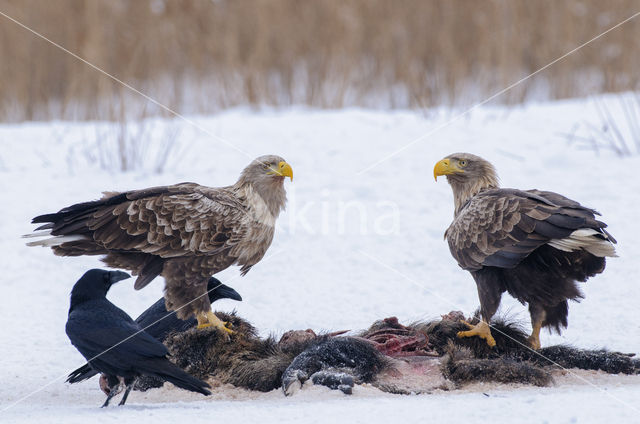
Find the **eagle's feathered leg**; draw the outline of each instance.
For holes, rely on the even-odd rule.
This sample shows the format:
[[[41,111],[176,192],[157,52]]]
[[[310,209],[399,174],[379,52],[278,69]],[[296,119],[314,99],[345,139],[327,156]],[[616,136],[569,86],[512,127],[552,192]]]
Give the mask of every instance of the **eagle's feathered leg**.
[[[540,307],[531,305],[529,307],[531,319],[532,327],[532,334],[527,339],[531,348],[537,350],[541,348],[540,335],[540,331],[542,327],[543,323],[546,318],[546,314],[545,310]]]
[[[485,340],[490,347],[494,347],[496,344],[495,340],[491,334],[489,322],[497,310],[500,303],[501,295],[505,290],[500,279],[495,280],[493,270],[487,268],[471,273],[476,282],[480,304],[480,312],[482,318],[479,323],[475,326],[463,320],[462,321],[470,330],[457,332],[458,338],[477,336]],[[495,281],[499,282],[497,285]]]
[[[198,323],[197,328],[199,329],[206,328],[212,326],[216,327],[222,331],[227,334],[233,334],[234,332],[229,328],[232,324],[222,321],[211,311],[206,312],[198,313],[196,317]]]
[[[461,338],[464,337],[468,337],[477,336],[485,340],[490,347],[493,347],[497,344],[491,333],[489,324],[486,321],[482,320],[477,324],[475,326],[467,322],[468,321],[461,320],[461,322],[468,326],[470,330],[466,331],[461,331],[457,333],[457,337]]]

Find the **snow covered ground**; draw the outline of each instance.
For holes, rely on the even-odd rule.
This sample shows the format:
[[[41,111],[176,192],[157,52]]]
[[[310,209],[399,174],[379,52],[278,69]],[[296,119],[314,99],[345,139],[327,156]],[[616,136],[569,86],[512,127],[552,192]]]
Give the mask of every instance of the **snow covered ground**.
[[[307,387],[288,399],[279,392],[261,394],[221,388],[211,399],[167,387],[143,394],[134,391],[126,407],[98,409],[104,398],[95,380],[71,386],[63,382],[68,372],[85,362],[64,335],[70,288],[86,269],[102,266],[97,258],[59,258],[48,249],[26,247],[19,235],[31,232],[30,218],[78,202],[98,198],[102,191],[123,190],[187,181],[213,186],[231,184],[251,158],[268,153],[281,154],[294,168],[294,182],[285,182],[289,198],[287,211],[279,220],[275,239],[265,259],[242,278],[234,268],[219,274],[219,278],[242,294],[244,302],[220,301],[215,306],[222,311],[236,309],[265,335],[293,329],[337,330],[365,328],[375,320],[395,315],[403,322],[433,318],[456,308],[471,314],[478,304],[474,280],[453,261],[442,236],[452,217],[452,195],[446,180],[433,181],[433,165],[448,153],[467,150],[495,163],[504,187],[547,189],[560,192],[600,211],[617,241],[619,257],[609,261],[606,272],[582,286],[587,298],[570,306],[569,328],[560,336],[543,333],[542,344],[569,343],[586,349],[603,347],[624,352],[640,352],[639,287],[637,278],[640,232],[638,224],[640,156],[621,158],[606,149],[595,150],[582,142],[569,143],[565,135],[582,122],[597,123],[597,114],[587,101],[577,100],[509,108],[485,107],[444,127],[366,172],[360,172],[396,150],[448,122],[456,112],[438,111],[425,116],[418,112],[350,110],[230,111],[214,117],[192,117],[197,124],[246,153],[251,157],[183,122],[150,121],[157,141],[178,125],[178,159],[169,161],[165,174],[153,174],[151,164],[126,173],[101,169],[98,158],[106,152],[95,144],[97,134],[113,142],[107,124],[58,122],[0,125],[0,291],[3,340],[0,344],[0,422],[75,422],[100,421],[139,422],[156,418],[229,422],[391,422],[511,421],[524,422],[640,422],[640,377],[584,374],[589,383],[566,377],[554,387],[540,388],[487,385],[454,392],[414,396],[388,395],[369,387],[358,387],[351,397],[319,387]],[[129,279],[113,287],[108,298],[135,317],[161,295],[163,281],[158,279],[138,293]],[[501,312],[528,321],[526,308],[505,295]]]

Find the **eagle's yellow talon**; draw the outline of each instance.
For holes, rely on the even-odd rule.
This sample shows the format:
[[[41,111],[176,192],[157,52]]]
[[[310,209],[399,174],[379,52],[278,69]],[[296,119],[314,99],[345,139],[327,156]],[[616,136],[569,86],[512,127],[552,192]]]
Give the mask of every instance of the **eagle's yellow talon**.
[[[471,324],[465,320],[460,320],[460,322],[466,325],[469,329],[473,329],[475,326],[472,324]]]
[[[542,319],[541,319],[536,322],[533,323],[533,330],[531,335],[527,340],[529,344],[532,349],[537,350],[541,348],[540,336],[540,332],[542,324]]]
[[[530,347],[534,350],[538,350],[541,348],[541,344],[539,339],[532,335],[533,336],[528,337],[527,341],[528,341]]]
[[[466,337],[470,337],[477,336],[485,340],[490,347],[494,347],[496,344],[495,340],[491,334],[489,325],[485,322],[481,321],[475,326],[463,320],[461,322],[471,329],[467,331],[461,331],[457,333],[457,337],[461,338]]]
[[[229,322],[225,322],[221,320],[212,312],[208,311],[209,312],[198,314],[197,317],[198,324],[196,328],[201,329],[213,326],[228,335],[234,334],[234,331],[229,328],[233,325]]]

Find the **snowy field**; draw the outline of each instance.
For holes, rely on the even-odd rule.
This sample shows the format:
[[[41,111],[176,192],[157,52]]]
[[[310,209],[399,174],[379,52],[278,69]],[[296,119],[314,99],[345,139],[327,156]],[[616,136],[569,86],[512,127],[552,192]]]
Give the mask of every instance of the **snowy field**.
[[[102,191],[124,190],[188,181],[214,186],[230,185],[252,158],[269,153],[282,155],[294,168],[294,182],[285,181],[289,199],[287,210],[279,219],[275,239],[264,260],[243,277],[233,268],[217,276],[242,294],[244,302],[219,301],[215,309],[233,310],[257,326],[262,335],[280,334],[289,329],[356,330],[367,327],[375,320],[395,315],[403,322],[430,319],[455,309],[470,313],[479,305],[474,281],[451,257],[442,236],[453,214],[452,193],[444,178],[434,183],[432,166],[445,155],[462,150],[474,153],[494,162],[504,187],[549,189],[598,209],[618,242],[619,258],[610,259],[605,273],[582,285],[586,299],[570,305],[569,328],[560,336],[543,332],[542,345],[567,343],[583,348],[605,348],[625,352],[640,352],[640,285],[637,280],[639,228],[640,156],[621,158],[607,149],[596,150],[582,142],[569,143],[565,135],[584,122],[597,123],[597,114],[586,99],[509,108],[485,107],[446,126],[376,166],[361,172],[397,149],[447,123],[456,113],[383,112],[362,110],[320,111],[311,110],[265,111],[234,110],[212,117],[191,117],[199,125],[243,152],[181,121],[150,121],[152,138],[164,139],[170,127],[176,129],[177,157],[168,161],[165,173],[155,174],[151,163],[129,172],[107,171],[98,162],[106,153],[96,145],[97,135],[113,134],[107,124],[58,122],[0,125],[0,252],[2,259],[0,282],[2,341],[0,345],[0,422],[145,422],[152,419],[218,422],[423,422],[640,422],[640,377],[583,374],[586,382],[570,376],[547,388],[489,385],[459,391],[410,396],[384,394],[370,387],[358,387],[351,397],[319,387],[308,387],[287,399],[279,391],[263,394],[223,388],[208,398],[167,387],[146,393],[132,392],[126,407],[98,408],[105,399],[95,379],[72,386],[63,382],[68,372],[85,363],[64,334],[70,288],[86,269],[102,266],[97,258],[59,258],[48,249],[26,247],[20,236],[31,231],[30,218],[79,202],[99,198]],[[134,291],[132,279],[115,285],[108,298],[134,317],[161,296],[163,282],[160,277],[141,292]],[[529,322],[526,308],[505,295],[500,313]]]

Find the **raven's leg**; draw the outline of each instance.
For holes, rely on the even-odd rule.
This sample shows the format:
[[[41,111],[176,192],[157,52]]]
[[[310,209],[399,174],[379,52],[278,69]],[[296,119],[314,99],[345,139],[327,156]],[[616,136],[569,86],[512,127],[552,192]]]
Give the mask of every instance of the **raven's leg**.
[[[117,392],[115,390],[111,390],[105,401],[101,407],[103,408],[108,406],[109,403],[111,399],[115,396]]]
[[[119,406],[123,406],[125,403],[127,399],[130,392],[134,386],[137,379],[136,377],[131,377],[133,378],[129,378],[125,379],[126,390],[119,404]]]
[[[228,334],[233,334],[233,331],[229,327],[231,323],[226,323],[218,318],[212,311],[198,313],[196,317],[198,324],[197,328],[199,329],[208,327],[213,326],[219,329]]]
[[[120,380],[117,376],[107,375],[106,378],[108,389],[108,394],[107,398],[104,403],[101,407],[103,408],[108,406],[111,399],[119,393],[118,388],[120,384]]]
[[[531,348],[537,350],[541,348],[540,337],[540,331],[543,323],[546,317],[546,313],[544,309],[538,305],[534,305],[530,304],[529,307],[532,325],[532,333],[528,340],[529,344]]]

